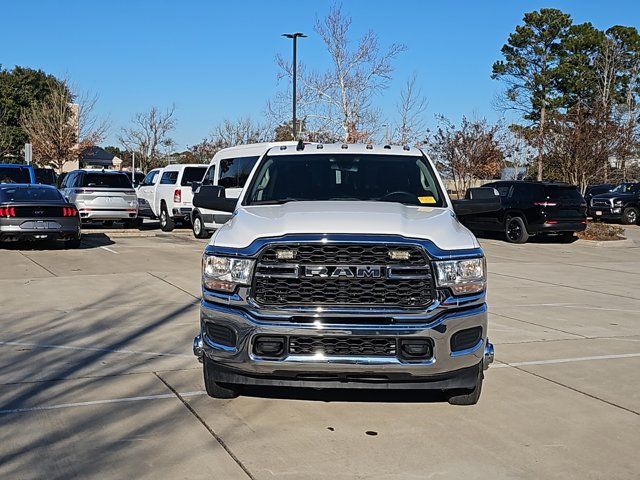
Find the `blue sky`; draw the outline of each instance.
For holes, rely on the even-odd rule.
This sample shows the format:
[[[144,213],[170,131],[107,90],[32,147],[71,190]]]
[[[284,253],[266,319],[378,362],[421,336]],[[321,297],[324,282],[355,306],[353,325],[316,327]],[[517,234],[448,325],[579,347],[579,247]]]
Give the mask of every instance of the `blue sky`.
[[[111,126],[105,145],[116,144],[117,133],[135,113],[156,105],[161,107],[175,104],[178,124],[174,137],[180,148],[199,143],[221,119],[248,115],[260,120],[266,103],[278,88],[274,60],[275,54],[290,55],[291,43],[279,36],[282,32],[301,31],[310,35],[300,43],[300,57],[310,66],[324,66],[328,60],[320,40],[312,31],[315,18],[326,14],[334,1],[268,1],[249,0],[229,2],[207,1],[58,1],[0,0],[2,19],[0,62],[5,69],[18,65],[42,69],[57,76],[70,78],[79,88],[99,94],[99,113],[109,118]],[[590,21],[599,29],[618,24],[640,27],[640,1],[606,1],[406,1],[352,0],[343,2],[343,9],[353,17],[353,40],[370,28],[379,34],[381,46],[396,42],[404,43],[409,49],[397,60],[393,84],[377,103],[391,120],[398,95],[404,81],[414,71],[429,102],[427,115],[443,114],[457,121],[462,114],[482,116],[495,120],[500,116],[492,107],[494,97],[500,90],[500,84],[489,77],[492,63],[500,57],[500,49],[525,12],[545,7],[555,7],[571,14],[576,23]]]

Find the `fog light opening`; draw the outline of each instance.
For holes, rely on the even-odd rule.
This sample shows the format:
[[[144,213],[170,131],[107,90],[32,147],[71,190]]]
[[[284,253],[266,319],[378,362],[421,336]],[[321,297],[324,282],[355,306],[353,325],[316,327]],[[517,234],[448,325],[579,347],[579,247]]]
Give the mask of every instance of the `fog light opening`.
[[[406,359],[416,360],[417,359],[427,359],[432,357],[432,346],[430,340],[426,339],[402,339],[400,342],[400,352],[402,357]]]
[[[284,354],[285,348],[285,341],[284,337],[272,337],[263,336],[261,337],[257,337],[254,342],[254,354],[255,354],[261,357],[280,357]]]

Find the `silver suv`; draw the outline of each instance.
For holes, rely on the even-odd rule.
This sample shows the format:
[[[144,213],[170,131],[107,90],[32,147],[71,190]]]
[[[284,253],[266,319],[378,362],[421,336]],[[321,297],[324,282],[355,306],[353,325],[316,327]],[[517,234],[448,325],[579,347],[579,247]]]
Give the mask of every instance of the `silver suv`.
[[[123,221],[127,227],[139,224],[138,213],[138,200],[128,175],[123,172],[102,170],[76,170],[71,172],[66,176],[60,189],[66,199],[77,206],[82,222],[100,221],[108,224],[114,221]]]

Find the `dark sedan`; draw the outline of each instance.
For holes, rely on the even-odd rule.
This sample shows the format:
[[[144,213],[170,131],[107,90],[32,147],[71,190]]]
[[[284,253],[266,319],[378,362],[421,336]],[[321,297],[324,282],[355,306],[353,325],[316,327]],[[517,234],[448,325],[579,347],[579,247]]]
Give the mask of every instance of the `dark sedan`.
[[[0,188],[0,241],[41,240],[63,240],[67,248],[79,248],[81,235],[80,219],[75,205],[68,203],[56,187],[46,185],[24,184],[2,184]]]

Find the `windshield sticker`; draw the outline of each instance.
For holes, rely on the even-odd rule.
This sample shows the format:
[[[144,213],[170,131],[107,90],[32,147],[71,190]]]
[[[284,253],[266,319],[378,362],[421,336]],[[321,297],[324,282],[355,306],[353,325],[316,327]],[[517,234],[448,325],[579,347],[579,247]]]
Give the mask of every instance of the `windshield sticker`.
[[[417,198],[421,204],[434,204],[436,203],[436,199],[432,196],[422,196]]]

